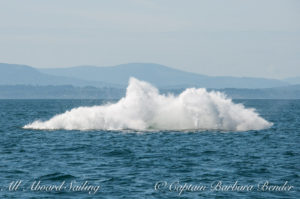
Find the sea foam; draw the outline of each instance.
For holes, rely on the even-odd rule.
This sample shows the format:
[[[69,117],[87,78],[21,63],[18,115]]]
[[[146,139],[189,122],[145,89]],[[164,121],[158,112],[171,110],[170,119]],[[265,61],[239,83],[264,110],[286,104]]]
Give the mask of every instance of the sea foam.
[[[57,115],[46,121],[34,121],[33,123],[25,125],[24,128],[29,129],[47,129],[86,130],[123,130],[127,129],[138,130],[213,130],[236,131],[258,130],[270,127],[272,124],[267,121],[258,115],[254,109],[246,108],[241,104],[235,104],[221,92],[208,91],[203,88],[188,88],[177,96],[171,94],[167,95],[160,94],[157,88],[146,82],[138,80],[134,78],[130,78],[125,97],[121,98],[118,102],[99,106],[73,108],[73,109]]]

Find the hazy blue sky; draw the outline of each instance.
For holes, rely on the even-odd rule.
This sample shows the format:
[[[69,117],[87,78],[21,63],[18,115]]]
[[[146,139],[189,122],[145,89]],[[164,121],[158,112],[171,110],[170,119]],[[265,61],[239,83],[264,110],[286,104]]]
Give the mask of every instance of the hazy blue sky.
[[[189,71],[211,75],[223,75],[269,77],[282,78],[292,76],[300,76],[300,0],[294,0],[142,0],[28,0],[24,1],[16,0],[0,0],[0,62],[25,64],[37,67],[62,67],[78,65],[91,65],[106,66],[132,62],[151,62],[158,63]]]

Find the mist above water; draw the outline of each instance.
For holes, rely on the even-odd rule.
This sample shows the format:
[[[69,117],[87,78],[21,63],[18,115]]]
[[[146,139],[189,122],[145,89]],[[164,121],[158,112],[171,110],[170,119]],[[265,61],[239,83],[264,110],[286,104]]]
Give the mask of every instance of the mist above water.
[[[127,129],[138,130],[213,130],[236,131],[258,130],[270,127],[272,124],[261,117],[255,111],[255,109],[246,108],[241,104],[236,104],[222,93],[213,91],[209,92],[203,88],[188,88],[177,96],[160,94],[157,88],[146,82],[138,80],[131,77],[126,92],[126,96],[119,100],[118,102],[99,106],[73,108],[73,109],[64,113],[57,115],[46,121],[42,121],[38,120],[24,126],[27,129],[48,129],[52,130],[56,129],[75,130],[123,130]]]

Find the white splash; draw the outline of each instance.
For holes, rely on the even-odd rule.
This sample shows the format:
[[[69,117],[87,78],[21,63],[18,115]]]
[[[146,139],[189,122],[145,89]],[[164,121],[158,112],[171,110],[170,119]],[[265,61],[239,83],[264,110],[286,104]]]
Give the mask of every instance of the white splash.
[[[36,121],[23,127],[27,129],[55,129],[78,130],[90,130],[94,129],[105,130],[122,130],[126,129],[141,130],[214,130],[237,131],[258,130],[270,127],[272,124],[267,121],[258,115],[254,109],[245,108],[242,104],[235,104],[221,92],[209,92],[202,88],[197,89],[193,88],[187,89],[177,96],[159,94],[158,90],[147,82],[140,81],[134,78],[130,78],[129,85],[126,92],[126,96],[121,99],[116,103],[99,106],[85,107],[79,107],[55,116],[47,121]]]

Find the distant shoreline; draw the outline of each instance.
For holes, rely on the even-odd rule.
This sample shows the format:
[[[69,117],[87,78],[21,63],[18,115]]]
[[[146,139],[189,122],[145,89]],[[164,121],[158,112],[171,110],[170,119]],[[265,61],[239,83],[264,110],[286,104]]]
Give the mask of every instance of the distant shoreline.
[[[64,86],[44,86],[22,85],[0,85],[0,99],[102,99],[106,100],[107,99],[111,100],[115,99],[119,99],[125,96],[126,89],[124,88],[102,87],[104,88],[90,87],[77,87],[68,85]],[[236,99],[300,99],[300,85],[292,85],[294,86],[280,87],[276,88],[256,89],[224,88],[226,89],[206,89],[210,91],[213,90],[222,92],[226,94],[229,98]],[[166,94],[170,93],[176,95],[182,92],[186,88],[181,88],[177,89],[160,89],[160,93]]]

